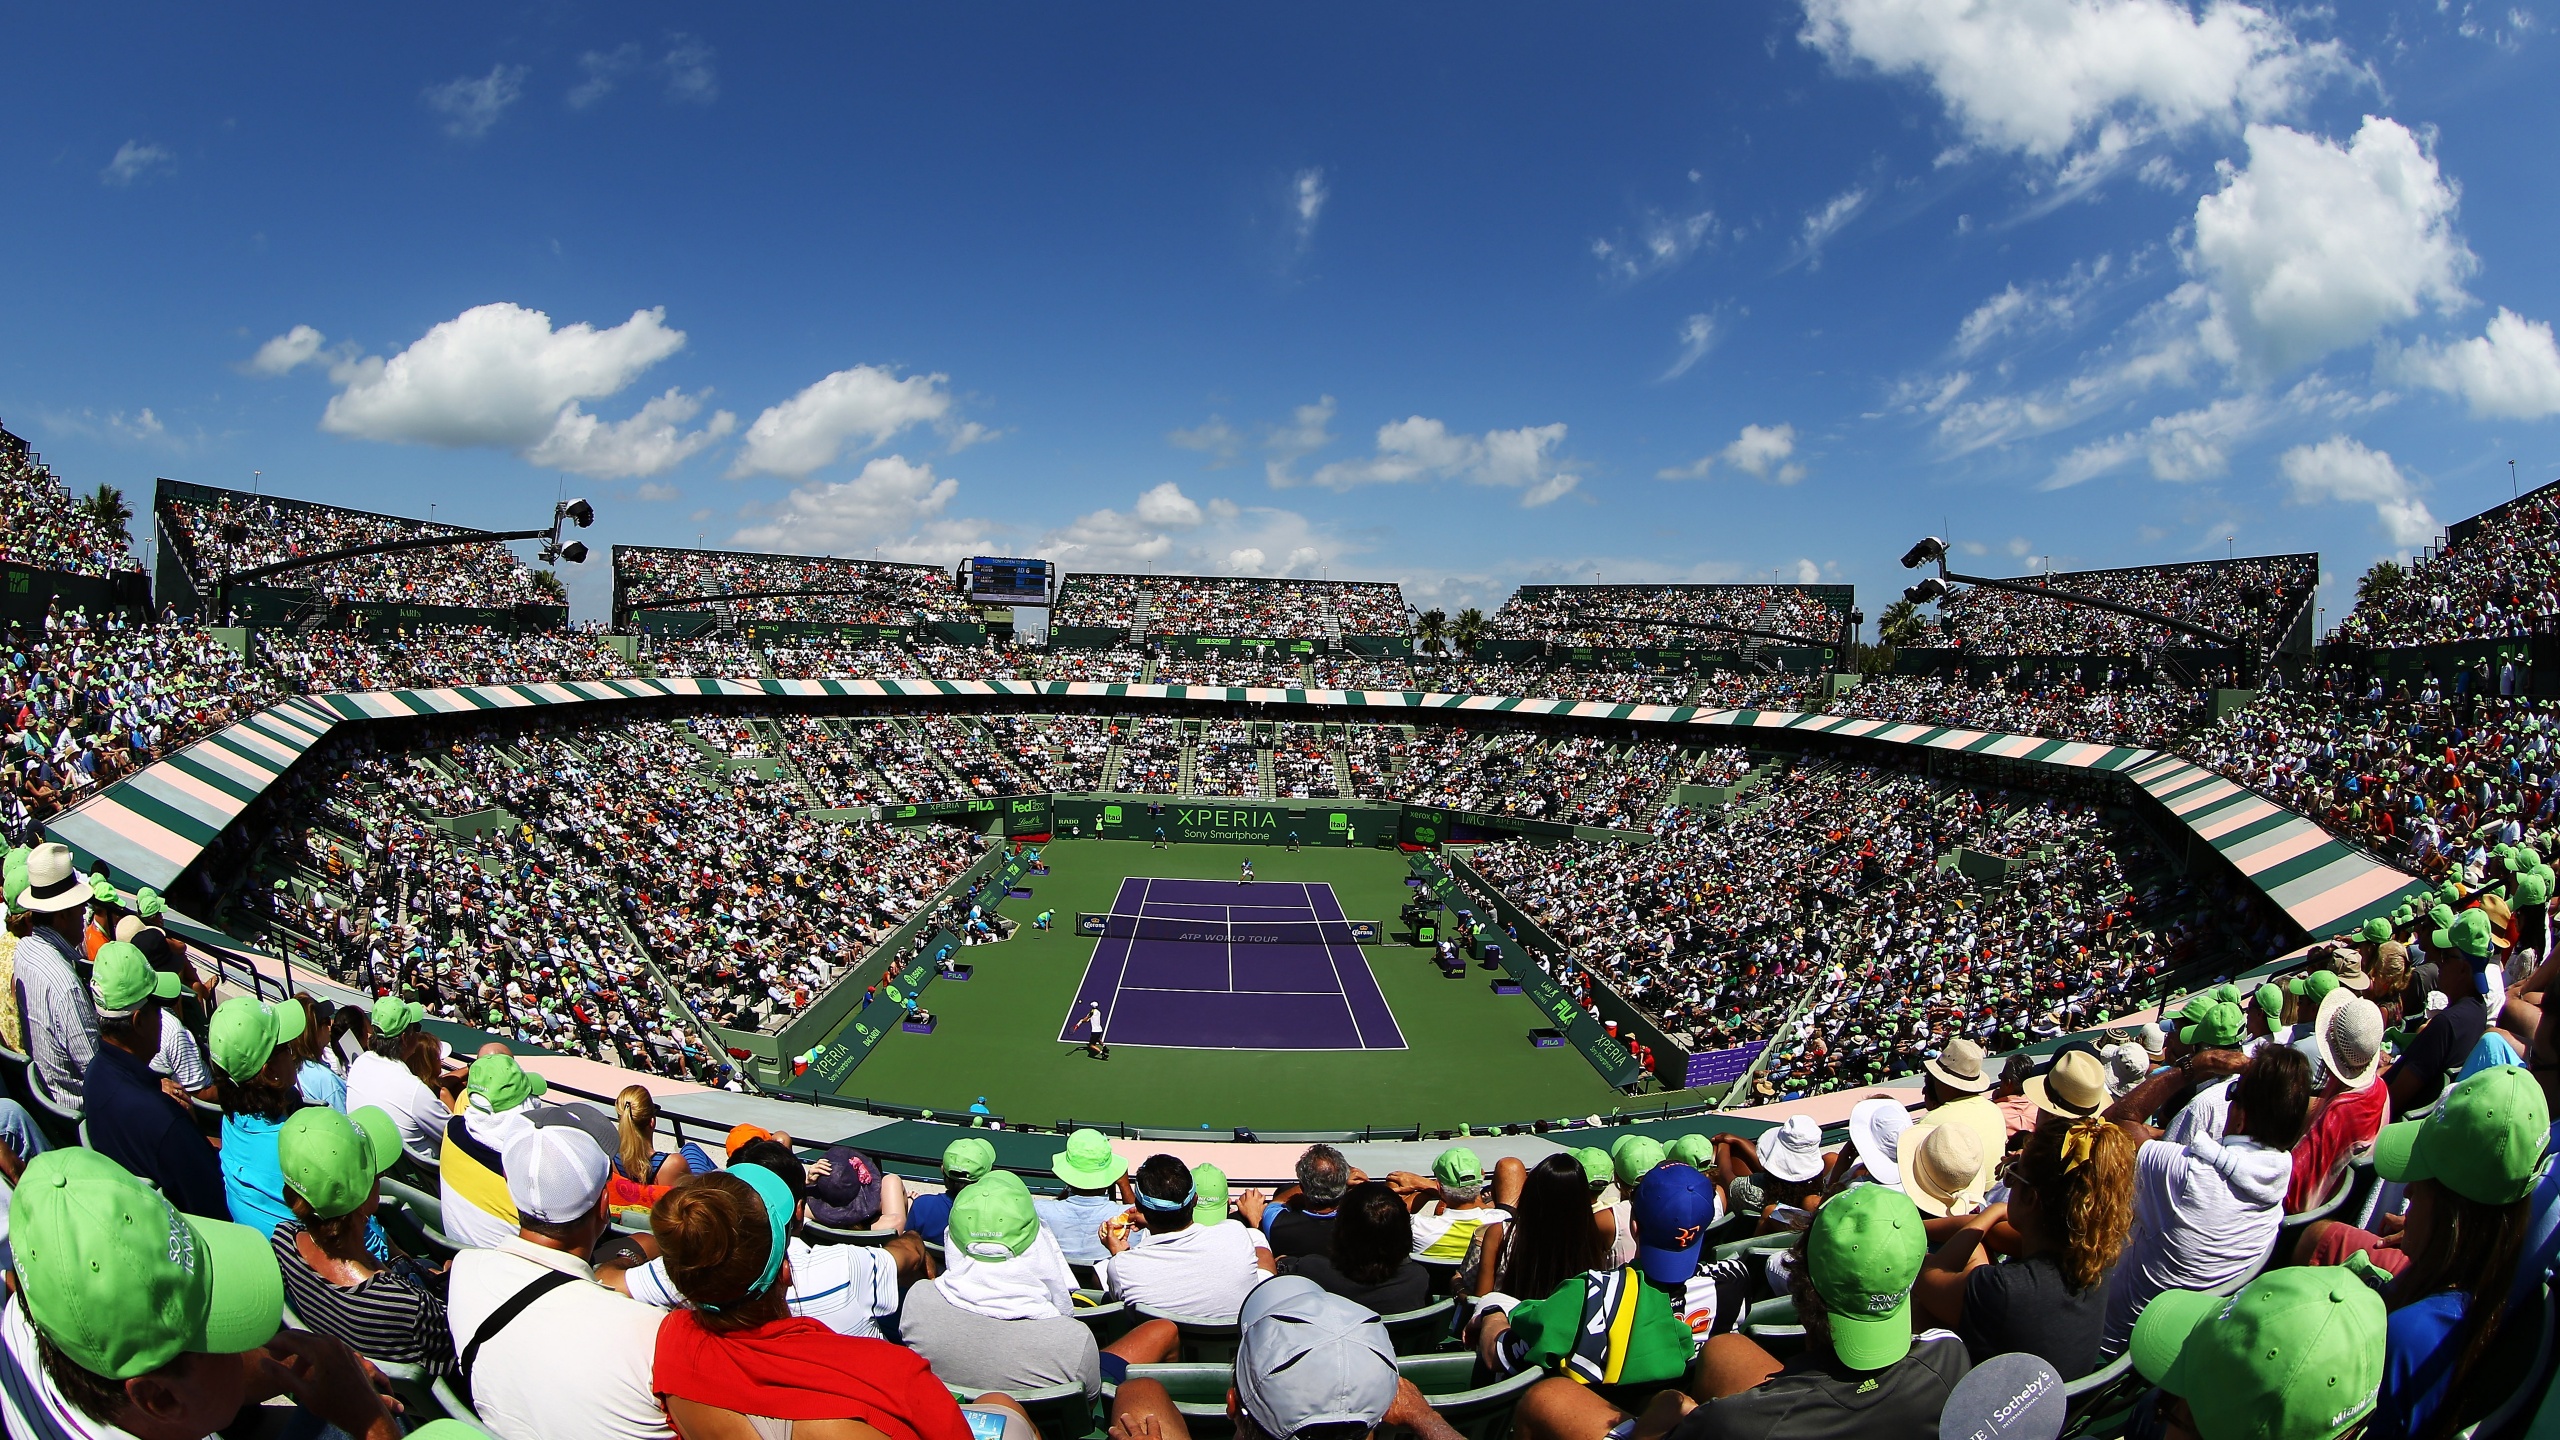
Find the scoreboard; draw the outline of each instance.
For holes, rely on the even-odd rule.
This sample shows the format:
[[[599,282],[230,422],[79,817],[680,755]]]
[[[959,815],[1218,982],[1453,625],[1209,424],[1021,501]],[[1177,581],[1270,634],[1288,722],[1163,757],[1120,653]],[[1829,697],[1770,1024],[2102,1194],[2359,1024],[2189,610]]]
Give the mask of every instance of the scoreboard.
[[[1050,597],[1050,584],[1054,566],[1047,560],[980,556],[971,558],[965,563],[965,589],[972,599],[987,603],[1045,605]]]

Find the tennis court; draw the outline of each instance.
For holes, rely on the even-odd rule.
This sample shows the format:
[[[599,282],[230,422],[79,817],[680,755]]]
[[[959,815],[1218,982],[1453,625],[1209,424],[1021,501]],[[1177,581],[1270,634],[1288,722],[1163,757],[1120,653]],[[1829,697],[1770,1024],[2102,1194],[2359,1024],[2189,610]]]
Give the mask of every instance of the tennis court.
[[[1087,1015],[1099,1004],[1109,1044],[1157,1048],[1295,1050],[1402,1050],[1407,1044],[1359,945],[1348,940],[1346,917],[1329,883],[1264,881],[1252,883],[1131,876],[1122,882],[1110,912],[1113,923],[1100,940],[1057,1036],[1064,1042],[1084,1041]]]

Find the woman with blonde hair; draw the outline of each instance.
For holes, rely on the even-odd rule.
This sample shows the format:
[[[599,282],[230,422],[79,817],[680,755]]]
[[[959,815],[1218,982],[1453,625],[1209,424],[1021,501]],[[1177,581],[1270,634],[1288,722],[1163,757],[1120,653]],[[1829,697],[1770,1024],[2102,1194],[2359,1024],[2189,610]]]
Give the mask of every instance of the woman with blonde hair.
[[[2106,1281],[2130,1234],[2136,1142],[2114,1123],[2095,1115],[2067,1121],[2054,1116],[2030,1133],[2023,1148],[2004,1167],[2009,1199],[1985,1207],[1940,1246],[1923,1267],[1913,1290],[1914,1309],[1924,1323],[1956,1332],[1977,1364],[1992,1355],[2022,1351],[2042,1356],[2068,1381],[2096,1370],[2105,1315]],[[2001,1222],[2018,1238],[2013,1256],[1995,1264],[1988,1243]]]
[[[697,1144],[686,1142],[673,1151],[662,1152],[655,1149],[658,1113],[651,1090],[635,1083],[620,1090],[614,1103],[619,1139],[615,1168],[618,1178],[635,1185],[672,1186],[692,1174],[710,1173],[717,1168]]]

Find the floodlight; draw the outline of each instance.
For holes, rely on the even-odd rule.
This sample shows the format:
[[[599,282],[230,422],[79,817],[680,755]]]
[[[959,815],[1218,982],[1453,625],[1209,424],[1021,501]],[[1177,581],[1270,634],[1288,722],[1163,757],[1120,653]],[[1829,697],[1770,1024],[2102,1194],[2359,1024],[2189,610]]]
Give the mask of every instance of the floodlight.
[[[1913,569],[1934,561],[1942,561],[1946,553],[1946,542],[1936,537],[1925,537],[1907,552],[1901,562],[1904,568]]]
[[[572,564],[583,564],[589,555],[588,547],[579,542],[571,542],[560,547],[557,555],[560,559]]]
[[[574,523],[577,528],[589,528],[595,517],[594,509],[587,500],[582,498],[569,501],[560,506],[556,518],[564,518]]]
[[[1952,588],[1941,579],[1932,575],[1903,591],[1903,599],[1915,605],[1930,604],[1943,599],[1953,593]]]

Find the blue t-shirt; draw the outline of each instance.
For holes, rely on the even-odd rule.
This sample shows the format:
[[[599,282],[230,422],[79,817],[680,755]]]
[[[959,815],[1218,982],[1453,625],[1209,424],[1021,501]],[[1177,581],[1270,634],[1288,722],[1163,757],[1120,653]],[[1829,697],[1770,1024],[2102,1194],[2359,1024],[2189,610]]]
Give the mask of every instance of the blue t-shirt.
[[[1098,1235],[1102,1222],[1122,1213],[1128,1208],[1113,1195],[1071,1195],[1054,1198],[1036,1197],[1033,1204],[1039,1221],[1057,1240],[1065,1258],[1071,1263],[1097,1264],[1110,1253]]]
[[[304,1100],[311,1105],[324,1105],[345,1114],[348,1107],[346,1086],[343,1079],[321,1062],[305,1060],[297,1070],[297,1086]]]
[[[222,1121],[221,1169],[231,1221],[251,1228],[262,1237],[296,1219],[284,1199],[284,1179],[280,1166],[278,1144],[283,1122],[252,1115],[230,1115]]]
[[[2547,1166],[2530,1199],[2528,1223],[2509,1304],[2511,1308],[2534,1304],[2537,1291],[2554,1268],[2560,1266],[2560,1163],[2551,1163],[2554,1156],[2560,1156],[2560,1122],[2554,1122],[2546,1141],[2545,1160]]]
[[[2452,1343],[2465,1311],[2465,1297],[2458,1291],[2443,1291],[2414,1302],[2391,1314],[2388,1323],[2384,1375],[2370,1430],[2373,1440],[2401,1440],[2426,1431],[2446,1398],[2451,1375],[2461,1358],[2461,1346]]]
[[[944,1242],[953,1197],[946,1193],[926,1193],[911,1196],[908,1209],[908,1227],[930,1242],[939,1244]]]

